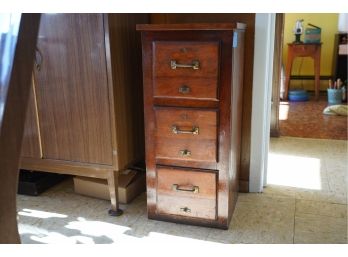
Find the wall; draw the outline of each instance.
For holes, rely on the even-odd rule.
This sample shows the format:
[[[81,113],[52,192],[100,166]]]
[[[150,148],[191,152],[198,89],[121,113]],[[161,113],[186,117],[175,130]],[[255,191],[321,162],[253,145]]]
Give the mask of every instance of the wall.
[[[290,43],[294,41],[295,37],[293,33],[293,29],[297,19],[304,19],[303,25],[305,30],[308,23],[315,25],[322,28],[321,37],[322,44],[321,59],[321,63],[320,76],[331,76],[334,41],[334,37],[338,29],[338,14],[306,13],[287,13],[285,16],[284,32],[283,51],[283,64],[286,65],[287,57],[287,43]],[[292,71],[292,75],[314,75],[313,59],[307,57],[302,58],[296,58],[293,64]],[[307,90],[314,90],[314,80],[291,80],[290,89],[299,88],[304,88]],[[327,86],[327,80],[322,80],[320,86],[320,90],[326,90]],[[304,41],[304,33],[301,37],[301,40]],[[302,68],[300,66],[303,59]]]

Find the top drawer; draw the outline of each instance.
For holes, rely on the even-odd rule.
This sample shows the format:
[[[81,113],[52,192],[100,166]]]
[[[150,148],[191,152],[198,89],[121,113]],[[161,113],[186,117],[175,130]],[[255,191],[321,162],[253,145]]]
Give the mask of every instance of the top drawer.
[[[184,42],[178,41],[174,42],[160,41],[155,41],[153,44],[153,59],[154,65],[153,69],[154,73],[154,77],[196,77],[213,78],[217,81],[219,65],[219,42]]]
[[[290,44],[292,45],[288,45],[292,48],[293,53],[300,57],[304,57],[312,55],[314,55],[321,46],[320,44],[301,44],[295,45],[297,44]]]

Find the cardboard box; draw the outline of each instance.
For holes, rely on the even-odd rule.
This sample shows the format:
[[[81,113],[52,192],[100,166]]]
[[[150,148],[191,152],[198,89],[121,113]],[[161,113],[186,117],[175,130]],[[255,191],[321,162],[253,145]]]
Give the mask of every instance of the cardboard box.
[[[146,190],[146,177],[144,172],[142,172],[131,170],[127,170],[119,172],[119,180],[118,195],[120,203],[128,203],[132,201],[138,195]],[[73,178],[74,182],[74,188],[75,192],[79,194],[101,199],[110,200],[110,195],[108,187],[107,180],[103,179],[83,177],[77,176]]]

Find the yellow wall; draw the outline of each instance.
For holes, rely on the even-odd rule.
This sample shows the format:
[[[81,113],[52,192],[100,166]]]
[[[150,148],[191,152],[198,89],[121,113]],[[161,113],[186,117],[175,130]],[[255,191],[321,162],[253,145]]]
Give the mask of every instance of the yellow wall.
[[[331,14],[297,13],[287,13],[285,16],[284,32],[283,51],[283,63],[285,68],[287,57],[287,43],[294,42],[295,38],[293,31],[297,19],[304,19],[303,25],[305,30],[308,23],[321,27],[321,39],[322,43],[321,56],[321,64],[320,75],[324,75],[331,76],[332,70],[332,64],[334,41],[335,34],[337,33],[338,27],[338,14]],[[305,57],[303,58],[296,58],[293,64],[291,75],[314,75],[314,66],[313,59],[309,57]],[[290,89],[297,88],[302,88],[309,90],[314,90],[314,80],[291,80]],[[327,86],[327,81],[321,81],[320,90],[326,90]],[[304,34],[301,34],[301,40],[304,41]],[[301,71],[300,68],[301,59],[303,60]]]

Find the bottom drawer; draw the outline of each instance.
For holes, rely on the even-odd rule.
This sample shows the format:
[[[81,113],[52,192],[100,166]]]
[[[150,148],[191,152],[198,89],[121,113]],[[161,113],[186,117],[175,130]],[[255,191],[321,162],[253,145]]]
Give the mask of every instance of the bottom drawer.
[[[176,215],[199,218],[215,220],[216,218],[216,173],[212,172],[200,171],[185,170],[170,168],[157,168],[157,212],[160,214],[169,214]]]

